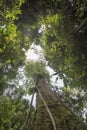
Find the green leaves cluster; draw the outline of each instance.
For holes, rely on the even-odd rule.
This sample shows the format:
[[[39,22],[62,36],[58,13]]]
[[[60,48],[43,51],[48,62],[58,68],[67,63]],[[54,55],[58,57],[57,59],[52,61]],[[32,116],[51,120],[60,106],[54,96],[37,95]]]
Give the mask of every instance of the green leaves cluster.
[[[38,0],[34,1],[29,0],[31,1],[26,1],[27,4],[23,5],[22,12],[23,12],[22,16],[24,16],[23,22],[20,18],[20,20],[24,23],[23,24],[27,22],[28,26],[30,30],[30,38],[33,39],[33,42],[37,43],[35,39],[38,39],[38,43],[40,43],[43,47],[46,57],[46,58],[49,62],[50,66],[55,70],[64,81],[65,82],[65,86],[77,87],[86,88],[87,80],[86,81],[87,73],[86,75],[87,67],[87,62],[86,58],[87,52],[86,53],[87,47],[87,36],[86,38],[87,32],[87,28],[86,24],[87,22],[86,18],[87,12],[87,2],[85,1],[77,0],[72,1],[68,0],[53,0],[47,1],[49,0],[41,1],[43,0],[37,1]],[[43,25],[45,29],[40,33],[38,33],[39,28],[42,27]],[[26,8],[27,11],[29,15],[27,15],[24,9]]]
[[[33,61],[29,61],[31,62],[27,62],[26,65],[26,72],[25,72],[28,77],[32,78],[36,81],[40,78],[42,78],[46,80],[49,80],[49,74],[47,70],[46,71],[45,63],[41,61],[35,61],[37,62]]]
[[[87,84],[87,79],[86,81],[87,74],[85,73],[87,70],[87,62],[86,58],[87,52],[86,54],[87,44],[86,40],[87,41],[86,35],[87,33],[85,29],[84,31],[84,27],[79,28],[81,29],[78,33],[77,31],[79,27],[79,23],[82,23],[82,18],[84,22],[85,17],[86,19],[85,13],[87,12],[85,12],[87,8],[84,9],[84,7],[86,4],[86,2],[82,2],[82,4],[79,0],[74,3],[74,1],[71,2],[67,0],[68,1],[60,1],[60,7],[58,12],[52,14],[48,14],[40,20],[41,24],[45,26],[45,29],[43,33],[42,32],[42,37],[41,41],[44,47],[45,54],[47,59],[48,60],[50,65],[54,68],[54,70],[58,72],[59,76],[64,80],[65,84],[65,86],[79,87],[86,88]],[[81,15],[77,13],[79,9],[80,5],[81,5],[83,9],[80,13],[83,13],[82,17]],[[85,25],[84,25],[85,27],[87,26]],[[84,69],[81,69],[82,68]]]
[[[4,97],[0,96],[0,107],[1,105],[0,110],[0,130],[18,130],[23,127],[22,126],[22,125],[25,121],[26,116],[28,108],[28,101],[26,100],[21,99],[23,100],[13,99],[12,99],[6,96]]]
[[[6,86],[5,87],[5,83],[9,80],[7,79],[11,79],[15,77],[18,66],[21,66],[23,63],[25,58],[24,56],[24,52],[22,50],[21,45],[21,41],[22,35],[20,38],[20,33],[22,32],[18,31],[17,24],[16,26],[15,22],[18,18],[18,17],[21,13],[20,7],[24,2],[24,0],[12,1],[8,1],[4,0],[6,1],[1,0],[0,3],[0,19],[1,17],[0,22],[0,73],[1,71],[0,76],[0,86],[1,94]]]

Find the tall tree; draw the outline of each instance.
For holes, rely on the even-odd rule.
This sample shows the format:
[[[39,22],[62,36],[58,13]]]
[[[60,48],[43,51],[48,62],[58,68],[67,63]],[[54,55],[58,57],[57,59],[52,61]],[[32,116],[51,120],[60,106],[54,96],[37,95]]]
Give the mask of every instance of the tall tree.
[[[15,22],[18,18],[18,15],[22,14],[21,13],[20,7],[21,5],[24,1],[24,0],[13,1],[5,0],[6,1],[1,0],[0,3],[0,94],[2,94],[7,85],[8,79],[13,79],[16,75],[17,70],[18,66],[21,66],[23,64],[24,60],[24,52],[22,51],[21,42],[21,34],[20,29],[18,32],[18,29],[15,23]]]
[[[4,89],[7,84],[8,79],[15,77],[18,66],[22,64],[24,60],[24,55],[22,49],[24,47],[28,48],[28,42],[33,42],[37,44],[40,43],[43,47],[47,59],[49,64],[57,73],[60,77],[64,80],[65,86],[86,88],[87,74],[86,75],[87,67],[87,36],[86,38],[87,30],[87,17],[86,19],[87,13],[87,4],[86,0],[82,1],[82,0],[55,0],[28,0],[23,4],[24,0],[20,0],[16,1],[4,0],[6,1],[0,0],[0,17],[1,15],[0,24],[0,38],[1,36],[0,43],[0,77],[0,85],[2,93]],[[59,129],[85,129],[83,125],[78,121],[77,117],[73,115],[70,111],[66,110],[65,106],[59,101],[57,105],[56,104],[57,99],[50,88],[46,83],[48,75],[45,70],[42,64],[38,64],[33,67],[39,66],[39,69],[32,69],[32,64],[29,72],[33,77],[35,81],[37,81],[36,87],[37,95],[37,106],[38,110],[36,114],[37,115],[35,121],[36,125],[31,129],[39,129],[38,126],[41,127],[38,123],[40,123],[41,119],[39,115],[45,115],[45,109],[48,115],[45,119],[47,120],[44,122],[45,126],[43,126],[41,121],[42,129],[46,128],[47,129],[54,129],[54,130]],[[49,109],[50,104],[52,104],[48,102],[52,102],[53,109]],[[57,118],[56,120],[57,113],[62,119]],[[21,29],[23,32],[23,34],[19,31],[16,29]],[[19,18],[18,20],[18,15],[23,11]],[[44,90],[42,89],[44,84],[46,86]],[[39,106],[38,100],[40,100],[41,106]],[[49,127],[49,128],[46,123],[48,121]],[[45,80],[41,80],[45,77]],[[21,5],[21,10],[19,9]],[[48,98],[50,94],[50,99]],[[56,105],[53,105],[53,101],[54,103]],[[54,112],[55,107],[56,112]],[[76,126],[73,124],[78,124]],[[43,108],[41,111],[41,107]],[[63,116],[64,114],[64,118],[62,118]],[[41,71],[42,73],[38,72]],[[55,115],[55,117],[52,116]],[[45,98],[46,95],[46,100]]]
[[[86,76],[87,78],[86,72],[87,68],[86,53],[86,45],[87,37],[86,39],[87,28],[86,24],[87,8],[87,2],[85,1],[77,0],[72,1],[68,0],[53,0],[47,1],[49,0],[44,1],[40,0],[41,1],[32,1],[30,0],[25,2],[25,3],[22,7],[22,16],[19,20],[19,22],[23,24],[23,32],[28,27],[30,28],[26,30],[28,35],[31,40],[32,41],[37,44],[40,43],[42,46],[44,50],[46,58],[47,59],[49,64],[57,73],[60,78],[63,79],[64,83],[65,83],[65,87],[69,86],[72,87],[82,88],[86,89]],[[27,23],[27,27],[25,25],[26,25]]]
[[[84,124],[83,124],[79,117],[78,117],[71,111],[70,110],[62,101],[57,94],[53,91],[52,90],[49,84],[46,79],[47,73],[44,67],[45,67],[43,63],[41,62],[28,62],[26,66],[26,72],[27,76],[28,76],[34,79],[35,83],[34,88],[30,87],[34,90],[36,90],[36,112],[35,116],[33,120],[31,120],[32,122],[31,129],[34,130],[42,129],[53,130],[59,130],[57,129],[64,130],[73,129],[80,130],[78,129],[85,130],[86,128]],[[29,125],[28,123],[27,125]]]
[[[65,86],[78,87],[86,88],[86,78],[87,76],[85,72],[87,71],[87,57],[86,59],[87,39],[86,35],[87,33],[87,28],[86,24],[87,22],[86,18],[87,14],[87,3],[86,1],[76,0],[71,1],[69,0],[59,0],[41,1],[43,0],[37,1],[32,1],[30,0],[25,2],[22,7],[22,16],[19,20],[19,21],[23,27],[23,31],[27,33],[27,34],[33,43],[34,41],[37,45],[39,43],[42,45],[45,52],[46,57],[51,67],[57,72],[60,77],[64,80]],[[42,28],[41,34],[40,32],[39,34],[39,29],[41,29]],[[28,26],[24,26],[24,25],[26,25]],[[25,28],[30,28],[28,29]]]

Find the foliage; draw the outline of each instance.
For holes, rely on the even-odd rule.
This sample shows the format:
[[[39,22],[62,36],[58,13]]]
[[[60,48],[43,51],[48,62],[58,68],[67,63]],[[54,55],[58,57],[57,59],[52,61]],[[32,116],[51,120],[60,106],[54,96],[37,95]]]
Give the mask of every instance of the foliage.
[[[48,81],[49,81],[49,74],[45,67],[45,63],[44,63],[41,61],[35,61],[37,62],[32,61],[31,62],[27,62],[26,65],[26,75],[32,78],[36,81],[40,78],[42,78]]]
[[[81,1],[76,2],[76,6],[74,2],[69,2],[68,0],[68,3],[63,1],[63,3],[61,0],[61,8],[58,10],[60,11],[55,13],[57,14],[49,14],[45,17],[42,17],[42,21],[41,24],[45,26],[45,29],[42,35],[42,43],[44,47],[46,57],[50,64],[55,70],[64,81],[65,85],[66,86],[86,88],[86,82],[87,82],[86,78],[87,76],[85,72],[87,71],[87,62],[86,58],[87,52],[86,54],[87,45],[86,40],[87,42],[86,33],[86,29],[85,31],[83,27],[78,33],[77,31],[79,27],[79,24],[82,20],[82,18],[85,19],[85,12],[84,8],[82,12],[79,12],[84,14],[84,16],[80,17],[77,12],[79,10],[77,5],[78,5],[79,2],[79,5],[84,6],[82,7],[83,9],[87,2],[81,3],[80,2]],[[66,7],[68,8],[65,8]],[[84,69],[81,69],[82,68]]]
[[[20,17],[20,22],[21,20],[23,24],[27,24],[30,30],[30,35],[31,41],[35,42],[37,44],[36,40],[38,37],[39,41],[39,42],[42,46],[44,50],[45,55],[49,65],[55,70],[60,78],[63,79],[65,86],[66,87],[70,86],[71,88],[74,87],[81,89],[84,89],[85,92],[87,88],[87,39],[87,1],[85,0],[84,1],[80,0],[49,0],[40,0],[32,1],[30,0],[25,2],[25,5],[22,6],[22,11],[23,13],[22,16],[24,19],[22,21]],[[79,103],[83,103],[79,101],[80,97],[78,100],[78,105],[81,109],[78,110],[83,110],[83,106]],[[38,29],[42,29],[41,33]],[[27,13],[26,14],[25,7],[27,11]],[[69,95],[68,98],[69,100]]]
[[[64,89],[63,87],[61,93],[58,92],[58,96],[59,94],[60,98],[62,98],[62,99],[67,106],[78,116],[86,123],[86,116],[87,110],[86,112],[87,108],[87,102],[86,98],[87,96],[87,92],[86,92],[81,89],[73,88],[73,89],[69,87],[66,88],[65,86]]]
[[[18,66],[21,66],[23,64],[24,60],[24,52],[22,50],[20,42],[21,42],[20,31],[18,31],[18,29],[15,23],[15,22],[18,18],[18,14],[19,16],[21,12],[20,8],[21,4],[25,1],[24,0],[12,1],[8,1],[8,2],[5,0],[6,1],[1,0],[0,3],[0,18],[1,16],[0,23],[0,73],[1,71],[0,76],[0,88],[1,92],[0,90],[1,94],[6,86],[8,79],[11,79],[15,77]]]
[[[65,85],[66,86],[86,88],[87,77],[86,73],[87,69],[87,62],[86,58],[87,52],[86,53],[87,47],[87,38],[86,36],[87,32],[87,28],[86,24],[87,22],[86,18],[87,12],[87,2],[85,1],[77,0],[72,1],[68,0],[53,0],[47,1],[49,0],[41,1],[43,0],[37,1],[32,1],[30,0],[25,2],[25,3],[22,7],[22,17],[25,19],[20,18],[19,21],[20,23],[21,21],[21,25],[27,24],[27,26],[29,29],[29,34],[31,41],[35,42],[36,44],[39,43],[41,44],[45,52],[46,58],[48,61],[50,65],[58,74],[64,81]],[[43,26],[44,26],[44,28],[41,33],[39,33],[39,29]],[[26,12],[25,10],[26,7]]]
[[[27,49],[30,45],[32,41],[37,44],[40,43],[44,49],[45,55],[49,65],[56,71],[60,78],[64,80],[65,86],[75,87],[83,89],[84,87],[86,91],[87,81],[87,26],[87,1],[77,0],[49,0],[25,0],[12,1],[10,0],[1,0],[0,3],[0,96],[7,86],[7,82],[15,77],[17,70],[19,66],[23,65],[25,59],[24,56],[23,48]],[[14,100],[7,97],[1,97],[0,102],[1,106],[0,111],[1,130],[19,129],[19,128],[23,122],[24,117],[21,111],[21,116],[23,116],[22,120],[19,118],[18,113],[15,115],[17,109],[20,112],[19,108],[21,108],[23,104],[19,105],[19,99],[15,104]],[[26,64],[26,75],[33,78],[34,80],[38,80],[35,78],[44,78],[48,81],[49,77],[48,73],[45,69],[45,64],[39,62],[35,63],[31,62]],[[39,29],[44,25],[44,31],[42,28],[42,32],[39,32]],[[80,104],[80,110],[82,110],[83,104]],[[83,103],[79,101],[81,101],[79,95],[78,102]],[[18,123],[15,127],[14,121]],[[23,113],[25,108],[23,105]],[[18,119],[21,123],[17,122]],[[73,107],[74,109],[74,104]]]
[[[20,130],[18,129],[22,128],[22,124],[24,123],[26,116],[28,108],[28,101],[23,99],[22,100],[20,99],[21,100],[17,99],[12,99],[8,97],[4,96],[6,97],[2,97],[1,95],[0,100],[0,106],[3,106],[1,107],[0,108],[0,130]]]

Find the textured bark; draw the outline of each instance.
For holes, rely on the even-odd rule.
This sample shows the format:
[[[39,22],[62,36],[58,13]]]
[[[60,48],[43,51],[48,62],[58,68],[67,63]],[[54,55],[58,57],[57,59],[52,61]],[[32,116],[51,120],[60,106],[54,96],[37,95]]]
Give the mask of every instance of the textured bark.
[[[56,127],[56,125],[52,114],[46,102],[42,96],[42,95],[38,88],[37,88],[39,95],[44,104],[44,106],[45,106],[48,113],[52,122],[53,128],[53,130],[57,130]]]
[[[87,127],[82,123],[80,119],[76,116],[66,107],[64,105],[62,102],[59,101],[57,97],[46,82],[44,80],[40,79],[37,84],[37,88],[38,88],[42,96],[47,104],[47,105],[51,112],[54,120],[55,121],[57,130],[87,130]],[[52,121],[50,117],[48,111],[47,113],[46,107],[41,99],[41,98],[38,92],[37,91],[37,95],[36,99],[37,97],[36,103],[37,101],[36,109],[37,107],[37,113],[36,113],[32,128],[30,129],[33,130],[51,130],[55,129],[53,127]]]

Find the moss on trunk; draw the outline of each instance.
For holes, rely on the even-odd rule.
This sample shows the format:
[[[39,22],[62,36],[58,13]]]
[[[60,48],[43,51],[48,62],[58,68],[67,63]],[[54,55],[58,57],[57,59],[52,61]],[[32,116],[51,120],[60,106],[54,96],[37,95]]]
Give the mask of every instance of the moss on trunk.
[[[54,94],[49,86],[50,85],[48,85],[42,80],[40,80],[37,85],[37,86],[42,94],[43,97],[48,105],[49,108],[54,118],[56,124],[57,130],[87,130],[87,127],[83,124],[81,120],[65,107],[64,104],[63,104],[59,101],[58,100]],[[53,130],[53,127],[52,122],[46,109],[46,108],[41,100],[39,95],[38,94],[37,92],[37,112],[35,116],[35,118],[33,122],[33,124],[31,128],[31,130]]]

